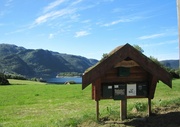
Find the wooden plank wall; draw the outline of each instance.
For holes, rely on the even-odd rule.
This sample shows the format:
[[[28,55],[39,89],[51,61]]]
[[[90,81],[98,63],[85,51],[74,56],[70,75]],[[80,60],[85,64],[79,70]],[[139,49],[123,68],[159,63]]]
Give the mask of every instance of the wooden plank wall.
[[[110,70],[110,71],[106,73],[104,77],[102,77],[101,82],[104,83],[121,83],[125,82],[126,83],[131,82],[135,82],[148,81],[148,74],[145,70],[144,71],[142,67],[138,66],[134,67],[131,67],[130,70],[130,75],[126,77],[122,77],[118,76],[118,68],[114,68]]]

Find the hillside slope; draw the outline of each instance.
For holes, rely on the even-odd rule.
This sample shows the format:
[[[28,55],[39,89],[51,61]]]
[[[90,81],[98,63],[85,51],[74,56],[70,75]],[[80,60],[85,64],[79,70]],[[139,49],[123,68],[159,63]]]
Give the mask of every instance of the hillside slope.
[[[161,62],[161,63],[167,67],[174,69],[178,69],[179,67],[179,60],[164,60],[159,62]]]
[[[98,62],[98,60],[85,58],[85,57],[73,55],[65,54],[60,53],[41,49],[35,49],[37,50],[30,49],[26,49],[22,47],[19,47],[15,45],[4,44],[0,44],[0,70],[1,72],[12,73],[23,75],[24,75],[28,77],[53,77],[57,75],[58,73],[63,72],[77,72],[82,73],[88,68],[92,66]]]

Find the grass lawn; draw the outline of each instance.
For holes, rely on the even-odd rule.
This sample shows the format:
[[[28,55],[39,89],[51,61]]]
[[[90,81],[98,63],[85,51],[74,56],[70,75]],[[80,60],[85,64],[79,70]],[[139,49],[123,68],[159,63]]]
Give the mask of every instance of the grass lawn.
[[[81,84],[71,85],[63,85],[47,84],[38,82],[17,80],[9,80],[12,85],[4,86],[0,86],[0,127],[52,127],[75,126],[79,125],[84,126],[94,126],[99,124],[96,121],[95,106],[95,102],[91,98],[91,85],[84,90],[81,89]],[[171,89],[167,86],[160,82],[157,86],[156,90],[155,97],[152,102],[154,109],[158,106],[165,106],[177,104],[180,105],[180,80],[173,80],[173,88]],[[119,119],[119,111],[120,101],[108,100],[100,100],[100,117],[105,117],[107,116],[113,119]],[[128,115],[130,116],[135,115],[131,111],[134,107],[138,106],[142,106],[147,104],[147,99],[128,99]],[[143,110],[143,115],[147,112]]]

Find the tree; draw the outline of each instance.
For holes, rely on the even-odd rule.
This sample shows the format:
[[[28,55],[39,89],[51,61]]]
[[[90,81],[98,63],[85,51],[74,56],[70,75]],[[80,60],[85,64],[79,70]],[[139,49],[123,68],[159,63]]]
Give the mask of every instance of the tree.
[[[4,74],[2,73],[0,73],[0,85],[10,85],[8,80],[6,79]]]
[[[145,51],[138,45],[133,45],[133,47],[142,53]]]
[[[164,68],[166,67],[161,63],[158,61],[159,60],[152,56],[148,57],[154,62],[160,66]]]
[[[107,58],[108,57],[108,53],[103,53],[102,58],[103,59]]]
[[[179,71],[180,73],[180,70],[176,70],[164,65],[155,58],[151,56],[150,55],[150,59],[157,64],[163,68],[171,74],[173,78],[180,78],[179,74],[180,74]]]

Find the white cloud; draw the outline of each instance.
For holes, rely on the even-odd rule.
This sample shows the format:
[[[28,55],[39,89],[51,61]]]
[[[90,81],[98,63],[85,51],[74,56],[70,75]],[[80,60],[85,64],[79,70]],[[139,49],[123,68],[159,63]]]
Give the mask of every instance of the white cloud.
[[[117,20],[107,24],[105,24],[105,26],[109,26],[117,24],[123,22],[130,22],[132,20],[128,19],[123,19],[125,20]]]
[[[147,35],[139,37],[138,38],[139,40],[152,39],[164,36],[164,33],[159,33],[161,34],[157,34]]]
[[[74,2],[70,5],[73,6],[81,2],[82,2],[82,0],[78,0]]]
[[[34,25],[37,25],[48,21],[49,20],[50,20],[63,16],[67,14],[70,14],[74,12],[73,8],[72,10],[65,9],[64,9],[57,11],[53,11],[40,16],[37,18],[36,19],[34,23]]]
[[[54,8],[58,6],[66,0],[57,0],[51,3],[47,6],[44,8],[44,12],[48,12],[48,11],[53,9]]]
[[[107,27],[121,23],[130,22],[138,18],[136,17],[135,16],[133,20],[133,18],[129,19],[128,18],[116,20],[109,23],[104,24],[101,26],[106,26]]]
[[[76,22],[80,20],[80,16],[81,16],[79,12],[91,8],[95,7],[97,2],[96,2],[92,4],[84,4],[87,2],[83,0],[76,0],[71,2],[67,0],[52,0],[54,1],[48,4],[48,5],[44,7],[42,12],[40,12],[40,15],[34,20],[32,24],[29,25],[29,28],[32,28],[37,26],[43,23],[45,23],[51,21],[55,19],[57,19],[60,21],[57,21],[62,23],[60,24]],[[68,21],[65,21],[66,20]]]
[[[100,3],[98,2],[93,2],[90,4],[84,4],[87,2],[83,0],[78,0],[70,2],[71,1],[65,0],[53,0],[53,2],[50,2],[47,6],[43,7],[43,9],[39,16],[34,20],[32,24],[29,25],[29,27],[30,29],[35,27],[43,23],[45,23],[53,20],[58,19],[58,22],[62,24],[66,23],[78,22],[76,21],[82,22],[80,21],[79,21],[81,17],[80,11],[83,11],[87,9],[92,8],[98,5]],[[108,1],[110,0],[106,0]]]
[[[88,34],[91,34],[86,31],[80,31],[75,33],[75,37],[80,37],[90,35]]]
[[[40,24],[53,20],[60,17],[65,16],[62,18],[69,18],[69,20],[75,21],[73,20],[79,17],[79,16],[80,15],[75,13],[80,9],[76,7],[72,7],[74,6],[82,1],[83,0],[78,0],[69,4],[66,5],[66,7],[59,9],[59,5],[63,4],[67,1],[65,0],[57,0],[55,1],[50,3],[48,6],[44,7],[44,10],[40,16],[36,18],[32,24],[31,24],[29,28],[32,28]],[[56,8],[57,6],[58,8]]]

